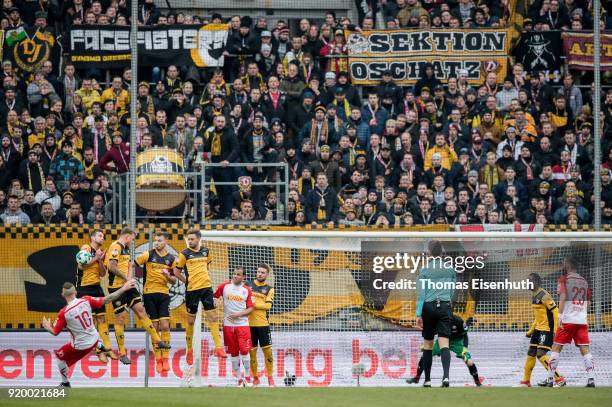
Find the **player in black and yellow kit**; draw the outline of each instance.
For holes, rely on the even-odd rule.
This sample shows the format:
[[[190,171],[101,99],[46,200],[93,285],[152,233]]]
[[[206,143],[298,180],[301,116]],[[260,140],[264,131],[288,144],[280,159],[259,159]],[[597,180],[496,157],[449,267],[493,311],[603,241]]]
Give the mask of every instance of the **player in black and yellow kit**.
[[[120,354],[120,361],[125,364],[131,363],[127,356],[124,333],[127,314],[127,308],[131,308],[135,312],[143,327],[149,334],[156,347],[161,348],[169,348],[168,344],[162,341],[147,314],[142,304],[142,300],[140,294],[136,288],[132,288],[124,293],[120,298],[112,303],[114,308],[115,318],[114,328]],[[131,259],[129,247],[136,237],[136,233],[131,228],[123,228],[120,233],[119,239],[111,244],[106,253],[105,258],[105,266],[109,274],[109,293],[112,293],[122,287],[125,282],[133,278],[133,269],[130,265]]]
[[[80,250],[89,251],[93,257],[89,264],[82,266],[77,264],[77,274],[76,279],[77,297],[90,296],[95,298],[106,296],[101,285],[101,279],[106,273],[103,263],[105,253],[102,249],[105,237],[102,230],[96,229],[90,233],[90,242],[81,246]],[[108,324],[106,320],[106,311],[104,306],[92,310],[99,334],[104,346],[110,352],[104,352],[97,348],[96,352],[100,360],[105,364],[108,360],[108,356],[116,359],[116,355],[110,351],[112,347],[109,334]]]
[[[248,284],[251,289],[254,302],[254,309],[249,316],[249,322],[251,334],[252,348],[250,351],[250,360],[251,370],[253,377],[253,385],[259,384],[259,379],[257,357],[257,347],[261,347],[264,356],[266,371],[269,386],[274,387],[273,372],[273,358],[270,325],[268,317],[269,312],[272,307],[274,298],[274,288],[269,285],[266,281],[272,271],[268,264],[262,263],[257,268],[256,279]]]
[[[166,343],[170,343],[170,310],[169,312],[170,298],[168,284],[175,284],[177,280],[175,276],[170,273],[173,267],[175,257],[167,251],[167,246],[168,234],[165,232],[158,232],[154,238],[154,249],[146,251],[141,254],[135,259],[135,263],[139,266],[143,267],[143,297],[145,309],[151,320],[155,328],[160,334],[162,340]],[[167,349],[154,348],[156,363],[156,371],[159,373],[169,370],[168,353]]]
[[[212,254],[207,247],[202,247],[200,241],[201,237],[200,230],[190,229],[187,233],[187,248],[182,251],[175,262],[174,275],[186,285],[186,297],[185,302],[188,314],[188,323],[186,329],[186,360],[189,365],[193,365],[193,354],[192,341],[197,310],[201,301],[205,312],[205,318],[208,324],[215,346],[214,356],[228,358],[222,346],[219,330],[219,324],[213,296],[212,283],[209,274],[209,266],[212,261]]]
[[[557,329],[558,313],[558,309],[556,304],[549,293],[541,287],[541,277],[535,273],[531,273],[528,278],[533,284],[532,308],[534,313],[534,321],[526,334],[531,340],[525,363],[523,380],[520,382],[520,386],[531,387],[531,375],[536,363],[536,357],[547,371],[549,359],[547,353],[552,347],[554,335]],[[565,386],[565,379],[555,370],[555,381],[558,386]]]

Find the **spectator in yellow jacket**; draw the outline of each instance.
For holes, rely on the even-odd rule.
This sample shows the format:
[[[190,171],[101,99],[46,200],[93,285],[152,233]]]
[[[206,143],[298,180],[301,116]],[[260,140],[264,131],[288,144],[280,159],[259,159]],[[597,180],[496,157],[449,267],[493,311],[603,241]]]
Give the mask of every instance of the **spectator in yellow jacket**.
[[[85,78],[82,82],[81,88],[76,91],[76,94],[82,98],[83,105],[87,111],[89,113],[94,102],[100,102],[100,94],[97,90],[93,89],[92,79]]]
[[[129,105],[129,93],[123,88],[123,84],[121,76],[117,76],[112,79],[111,87],[106,89],[102,92],[101,99],[102,104],[109,100],[115,101],[115,107],[119,115],[120,113],[126,112]]]
[[[449,170],[454,162],[458,160],[456,152],[448,145],[446,141],[446,137],[442,133],[438,133],[435,137],[435,145],[431,148],[427,150],[425,158],[424,169],[426,171],[430,169],[432,165],[432,158],[435,153],[440,154],[441,161],[441,165],[444,169]]]

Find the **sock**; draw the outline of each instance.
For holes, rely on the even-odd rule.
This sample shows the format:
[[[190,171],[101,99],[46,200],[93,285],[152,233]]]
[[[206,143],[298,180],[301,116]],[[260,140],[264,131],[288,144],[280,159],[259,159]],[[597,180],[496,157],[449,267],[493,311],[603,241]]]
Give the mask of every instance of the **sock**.
[[[532,371],[535,366],[536,360],[535,356],[528,355],[525,361],[523,381],[526,382],[530,382]]]
[[[57,364],[60,374],[62,378],[62,383],[66,383],[69,381],[68,378],[68,372],[69,370],[67,365],[65,361],[61,360],[58,360]]]
[[[234,356],[232,354],[231,359],[232,367],[237,377],[240,378],[240,358],[238,355]]]
[[[556,369],[558,365],[559,357],[559,353],[557,352],[551,351],[550,356],[548,363],[548,375],[550,380],[552,380],[554,376],[554,372]]]
[[[253,377],[257,377],[258,373],[258,367],[257,352],[257,348],[253,348],[249,351],[250,355],[250,368],[253,375]]]
[[[544,355],[538,358],[538,359],[545,369],[548,370],[549,368],[549,359],[547,355]],[[555,368],[553,371],[554,379],[559,379],[561,376]]]
[[[98,327],[97,327],[99,334],[100,337],[105,348],[110,350],[112,347],[109,332],[108,324],[105,320],[105,322],[98,322]]]
[[[587,371],[587,378],[590,379],[594,379],[594,365],[593,358],[591,353],[589,353],[583,356],[583,357],[586,373]]]
[[[213,322],[208,322],[208,326],[210,330],[215,347],[216,348],[221,348],[222,344],[219,329],[219,323],[220,322],[217,321]]]
[[[424,349],[422,358],[423,362],[423,369],[425,373],[425,382],[427,382],[431,381],[430,375],[431,371],[432,363],[432,350],[425,350]]]
[[[265,365],[268,378],[273,376],[273,364],[274,360],[273,356],[272,347],[268,346],[264,348],[263,347],[262,351],[264,355]]]
[[[157,348],[156,344],[153,339],[152,337],[151,340],[153,347],[155,358],[155,360],[157,360],[161,359],[161,349]]]
[[[244,372],[244,377],[248,377],[251,375],[250,370],[250,360],[249,353],[248,353],[244,355],[241,355],[242,364]]]
[[[126,355],[125,340],[125,329],[124,325],[120,324],[115,324],[114,327],[115,334],[120,355]]]
[[[186,329],[186,348],[188,351],[192,349],[192,342],[194,330],[194,325],[188,323]]]
[[[423,355],[419,360],[417,367],[417,369],[416,374],[414,378],[418,380],[419,380],[421,375],[422,375],[424,368],[423,359]]]
[[[474,364],[470,366],[468,364],[468,368],[471,375],[474,379],[475,382],[479,382],[479,377],[477,368],[475,364]]]
[[[450,350],[446,347],[441,349],[441,360],[443,368],[443,379],[449,379],[449,372],[451,360]]]
[[[170,335],[171,335],[169,330],[165,330],[161,332],[161,339],[168,344],[170,343]],[[162,358],[167,359],[168,359],[169,354],[169,350],[167,349],[163,349],[161,350]]]
[[[145,315],[145,316],[141,318],[139,317],[140,321],[144,328],[150,336],[154,344],[155,347],[157,344],[161,339],[149,317]]]

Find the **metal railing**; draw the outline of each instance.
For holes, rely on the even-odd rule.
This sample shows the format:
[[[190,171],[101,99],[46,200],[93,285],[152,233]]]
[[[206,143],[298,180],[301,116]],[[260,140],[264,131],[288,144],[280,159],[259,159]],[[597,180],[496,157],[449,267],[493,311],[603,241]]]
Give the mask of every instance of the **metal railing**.
[[[231,163],[227,164],[215,163],[202,163],[203,182],[204,198],[203,203],[207,201],[209,188],[205,188],[213,183],[209,180],[213,177],[207,177],[206,173],[215,168],[240,168],[253,167],[254,169],[276,167],[276,176],[274,181],[252,181],[251,187],[273,187],[279,200],[283,197],[284,209],[282,219],[271,220],[239,221],[222,219],[214,220],[209,220],[203,219],[202,224],[267,224],[276,225],[288,223],[288,215],[287,211],[288,201],[288,182],[289,176],[287,163],[282,162],[280,163]],[[238,181],[230,181],[222,182],[214,181],[214,186],[236,186]],[[278,176],[279,169],[282,174],[282,178]],[[204,208],[202,205],[202,214],[204,214]]]
[[[286,163],[231,163],[226,166],[218,163],[209,163],[201,162],[202,170],[197,172],[174,172],[154,173],[136,172],[136,180],[141,175],[157,176],[161,181],[180,177],[184,179],[184,186],[170,184],[166,187],[159,187],[145,184],[140,186],[135,182],[131,182],[130,173],[120,174],[111,177],[110,182],[113,193],[113,198],[110,203],[111,207],[112,221],[115,224],[125,223],[128,218],[129,207],[128,203],[130,199],[135,200],[137,208],[135,218],[137,222],[148,221],[182,221],[191,223],[210,224],[229,224],[282,225],[288,222],[287,206],[288,202],[288,167]],[[209,193],[211,185],[238,188],[238,174],[229,181],[222,182],[214,179],[212,175],[212,168],[226,167],[230,169],[251,167],[255,169],[275,167],[275,181],[253,181],[250,187],[255,188],[265,187],[274,189],[279,200],[283,202],[284,208],[280,217],[274,220],[256,220],[250,221],[223,219],[206,220],[205,205],[209,197]],[[181,201],[176,205],[170,205],[164,209],[149,209],[159,207],[162,200]],[[180,194],[184,194],[184,200],[176,197]]]

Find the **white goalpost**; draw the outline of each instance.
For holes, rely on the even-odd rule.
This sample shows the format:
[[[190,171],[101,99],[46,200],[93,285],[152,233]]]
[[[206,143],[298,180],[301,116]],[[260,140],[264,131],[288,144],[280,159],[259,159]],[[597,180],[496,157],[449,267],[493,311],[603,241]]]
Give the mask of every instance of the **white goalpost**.
[[[524,336],[533,319],[530,291],[517,285],[535,271],[542,277],[543,287],[556,298],[556,283],[561,274],[562,258],[571,254],[580,260],[579,272],[588,280],[593,292],[589,318],[592,352],[597,360],[597,383],[612,385],[612,352],[607,345],[612,338],[612,237],[607,233],[579,233],[511,232],[489,233],[370,232],[308,231],[298,233],[281,231],[202,231],[202,243],[212,252],[211,277],[215,285],[227,280],[230,272],[237,266],[245,267],[248,279],[253,279],[258,264],[268,263],[273,271],[269,282],[275,287],[276,297],[270,315],[274,361],[274,378],[280,386],[287,377],[296,377],[288,383],[302,386],[401,386],[414,371],[420,355],[421,335],[414,327],[416,291],[407,287],[418,275],[395,265],[378,275],[372,271],[372,257],[406,253],[414,257],[423,253],[429,240],[440,239],[449,255],[483,257],[484,268],[458,274],[458,280],[468,283],[469,288],[455,290],[454,312],[466,319],[471,317],[476,321],[469,332],[469,350],[487,384],[498,386],[510,386],[520,381],[529,339]],[[559,368],[570,384],[582,385],[584,380],[582,361],[576,348],[566,346]],[[205,355],[207,370],[201,377],[203,383],[225,385],[229,374],[222,361]],[[462,360],[454,359],[451,370],[453,384],[471,384],[471,378]],[[483,286],[500,283],[492,289],[472,289],[471,280],[480,281]],[[533,381],[543,379],[547,374],[541,366],[536,366]],[[264,370],[263,354],[258,351],[259,371]],[[440,376],[439,363],[434,363],[433,378]]]

